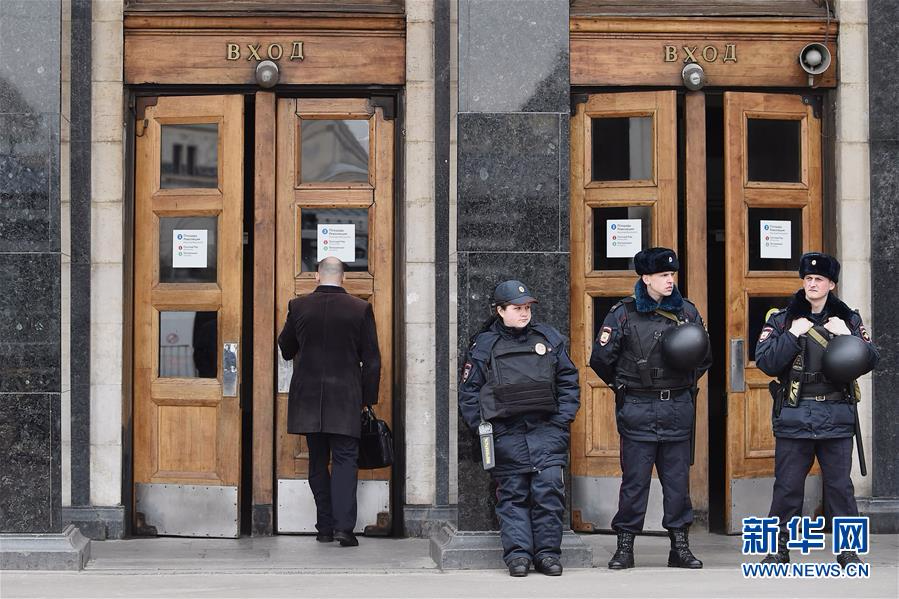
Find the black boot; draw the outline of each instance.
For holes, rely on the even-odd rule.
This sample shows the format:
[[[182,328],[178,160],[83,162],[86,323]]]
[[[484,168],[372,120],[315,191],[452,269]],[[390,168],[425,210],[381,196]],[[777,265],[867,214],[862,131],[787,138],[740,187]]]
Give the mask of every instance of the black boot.
[[[624,531],[618,531],[617,540],[617,550],[611,559],[608,563],[609,569],[618,570],[632,568],[634,567],[634,547],[635,533]]]
[[[855,551],[841,551],[837,556],[837,561],[840,566],[845,569],[848,564],[862,564],[863,562]]]
[[[673,567],[693,569],[702,569],[703,563],[693,555],[689,547],[688,532],[688,528],[674,528],[669,530],[669,537],[671,541],[671,548],[669,554],[668,567]]]
[[[778,549],[776,553],[769,553],[760,562],[764,564],[790,563],[789,550],[787,544],[789,540],[789,534],[785,531],[780,531],[778,534]]]

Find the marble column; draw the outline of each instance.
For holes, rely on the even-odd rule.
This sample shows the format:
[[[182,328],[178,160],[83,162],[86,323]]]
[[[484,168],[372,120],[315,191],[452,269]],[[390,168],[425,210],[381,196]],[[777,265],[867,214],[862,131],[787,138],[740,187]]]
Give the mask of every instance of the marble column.
[[[569,329],[569,126],[570,97],[569,68],[569,3],[565,0],[459,0],[459,86],[457,196],[458,358],[464,360],[469,337],[489,314],[489,302],[494,285],[513,277],[529,285],[540,301],[534,316],[566,333]],[[458,527],[447,526],[432,538],[432,556],[441,568],[503,567],[494,509],[495,495],[490,476],[481,467],[476,437],[460,422],[458,442]],[[569,566],[590,566],[593,558],[587,546],[568,530],[563,543],[563,562]]]
[[[895,350],[899,345],[899,312],[896,308],[896,288],[895,281],[899,280],[899,243],[894,233],[899,225],[897,202],[899,195],[899,123],[896,100],[899,96],[899,82],[895,68],[899,60],[899,46],[895,43],[899,32],[899,5],[893,0],[868,0],[869,84],[869,109],[871,196],[872,319],[875,341],[881,350],[881,360],[873,375],[872,446],[869,458],[872,480],[872,497],[859,503],[862,514],[870,516],[873,532],[899,533],[899,443],[899,432],[895,425],[899,415],[899,404],[896,400],[896,390],[899,386],[899,355]]]
[[[86,540],[72,526],[64,527],[61,516],[61,456],[60,433],[61,380],[61,252],[60,217],[61,27],[64,2],[57,0],[5,0],[0,3],[0,290],[0,416],[0,453],[4,461],[0,476],[0,568],[76,569],[84,565]]]

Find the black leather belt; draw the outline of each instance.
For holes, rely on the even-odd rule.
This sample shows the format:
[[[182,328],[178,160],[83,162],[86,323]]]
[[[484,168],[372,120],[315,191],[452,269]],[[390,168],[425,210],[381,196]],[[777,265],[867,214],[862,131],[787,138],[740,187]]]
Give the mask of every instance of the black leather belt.
[[[629,396],[644,399],[654,399],[662,401],[666,401],[670,400],[672,396],[687,389],[688,388],[679,388],[677,389],[628,389],[626,392],[626,397]]]
[[[846,402],[846,395],[840,391],[832,392],[826,394],[810,396],[801,396],[800,400],[806,401],[829,402]]]

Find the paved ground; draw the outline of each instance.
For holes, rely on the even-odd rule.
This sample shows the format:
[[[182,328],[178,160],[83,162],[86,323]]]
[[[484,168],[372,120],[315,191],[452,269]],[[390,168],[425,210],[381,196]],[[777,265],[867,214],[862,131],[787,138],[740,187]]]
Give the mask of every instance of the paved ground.
[[[231,540],[208,540],[168,538],[113,541],[92,544],[93,559],[83,573],[29,572],[0,572],[0,597],[232,597],[346,597],[354,599],[384,597],[690,597],[793,597],[826,598],[899,597],[899,535],[872,536],[871,573],[870,579],[768,580],[746,580],[741,573],[740,537],[693,534],[694,551],[707,565],[702,571],[685,571],[666,568],[668,538],[640,537],[637,541],[637,569],[617,573],[604,568],[615,546],[614,536],[589,534],[581,537],[594,548],[595,569],[566,570],[562,578],[548,578],[535,573],[524,579],[512,579],[502,570],[440,572],[428,556],[428,541],[419,539],[362,539],[360,548],[340,548],[337,544],[320,545],[310,537],[285,536]],[[796,560],[803,562],[826,562],[830,556],[820,553]]]

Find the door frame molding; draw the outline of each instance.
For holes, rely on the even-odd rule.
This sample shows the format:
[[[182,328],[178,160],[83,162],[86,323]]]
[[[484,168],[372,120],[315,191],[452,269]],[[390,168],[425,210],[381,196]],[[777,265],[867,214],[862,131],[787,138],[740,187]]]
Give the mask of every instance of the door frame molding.
[[[405,297],[404,264],[405,231],[404,188],[405,157],[403,131],[405,127],[405,92],[402,86],[363,85],[359,86],[280,86],[274,99],[296,97],[311,98],[366,97],[385,108],[385,118],[392,112],[394,123],[394,158],[393,181],[394,197],[393,274],[393,360],[392,401],[395,459],[391,477],[392,537],[403,533],[405,490],[405,404],[406,348],[405,327],[397,325],[405,321],[405,303],[396,299]],[[152,96],[240,94],[245,97],[263,90],[254,85],[146,85],[126,86],[124,96],[126,121],[124,138],[123,239],[124,254],[123,262],[122,468],[121,485],[125,536],[137,535],[134,525],[134,421],[133,355],[134,351],[134,295],[135,183],[136,107],[139,99]],[[256,493],[256,442],[262,443],[274,453],[274,419],[268,432],[256,430],[256,418],[250,436],[254,445],[252,464],[242,463],[242,479],[246,468],[253,468],[249,478],[253,480],[250,528],[254,537],[274,535],[274,490],[270,504],[256,502],[267,499],[265,493]],[[244,397],[244,401],[252,401],[254,414],[259,402],[255,371],[258,365],[254,346],[254,384],[250,397]],[[243,327],[254,327],[254,345],[260,340],[254,324],[257,319],[254,306],[253,322],[244,322]],[[258,176],[256,159],[245,156],[245,165],[254,170],[254,178]],[[273,489],[276,476],[273,458],[267,476]],[[254,232],[260,217],[256,212],[256,189],[253,189]],[[255,284],[260,254],[254,253],[253,280]],[[270,225],[274,228],[276,203],[272,200]],[[274,405],[275,379],[273,370],[270,402]],[[275,368],[274,337],[272,333],[272,368]],[[270,305],[274,320],[274,280]],[[257,522],[264,524],[267,518],[270,527],[257,526]]]

